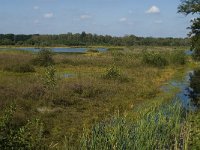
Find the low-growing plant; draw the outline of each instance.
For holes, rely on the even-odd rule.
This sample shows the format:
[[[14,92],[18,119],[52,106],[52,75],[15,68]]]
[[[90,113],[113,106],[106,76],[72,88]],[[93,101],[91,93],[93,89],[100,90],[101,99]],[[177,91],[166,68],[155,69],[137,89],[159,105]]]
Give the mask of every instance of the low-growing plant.
[[[169,64],[168,63],[168,62],[166,58],[161,53],[152,51],[146,52],[148,51],[143,51],[142,55],[142,59],[143,63],[157,67],[163,67]]]
[[[16,65],[7,66],[3,69],[4,71],[15,72],[20,73],[35,72],[35,70],[33,66],[29,64],[14,64]]]
[[[35,65],[43,66],[45,67],[50,66],[54,64],[54,61],[52,55],[53,57],[53,54],[52,50],[44,48],[42,49],[38,52],[38,53],[36,58],[32,60],[32,63]]]

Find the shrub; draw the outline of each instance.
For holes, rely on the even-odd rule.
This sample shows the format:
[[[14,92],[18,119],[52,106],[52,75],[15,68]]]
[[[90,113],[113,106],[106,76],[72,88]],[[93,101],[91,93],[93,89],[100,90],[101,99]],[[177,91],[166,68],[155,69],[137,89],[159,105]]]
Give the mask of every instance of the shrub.
[[[169,64],[168,63],[168,62],[166,58],[158,52],[150,51],[151,52],[144,51],[142,57],[142,59],[143,63],[157,67],[163,67]]]
[[[179,65],[184,65],[186,61],[186,57],[184,51],[173,51],[173,53],[171,53],[170,57],[170,61],[172,64]]]
[[[127,82],[129,80],[125,75],[121,74],[119,69],[115,66],[113,66],[108,69],[107,70],[102,76],[103,79],[108,79],[117,80],[121,82]]]
[[[119,48],[115,47],[117,48],[108,48],[107,51],[123,51],[125,49],[123,48]]]
[[[113,66],[108,69],[107,70],[103,76],[101,76],[105,79],[117,79],[121,77],[121,75],[119,69],[115,66]]]
[[[42,123],[38,120],[37,119],[33,121],[29,121],[23,126],[21,126],[19,127],[13,124],[14,115],[16,108],[16,106],[15,105],[11,105],[10,107],[6,109],[4,114],[0,119],[0,149],[11,149],[15,150],[22,149],[45,149],[44,142],[43,131],[43,127]]]
[[[33,66],[29,64],[15,64],[17,65],[8,66],[3,69],[5,71],[15,72],[20,73],[35,72],[35,70]]]
[[[54,64],[54,62],[53,57],[52,59],[53,54],[52,50],[48,49],[41,49],[38,53],[37,57],[34,59],[33,58],[33,62],[32,60],[33,64],[46,67]]]
[[[55,89],[56,83],[56,79],[57,81],[56,76],[56,71],[54,67],[52,66],[48,66],[45,71],[45,73],[43,79],[45,88],[49,89],[50,90]]]
[[[100,52],[96,49],[88,49],[87,52],[95,53],[99,53]]]

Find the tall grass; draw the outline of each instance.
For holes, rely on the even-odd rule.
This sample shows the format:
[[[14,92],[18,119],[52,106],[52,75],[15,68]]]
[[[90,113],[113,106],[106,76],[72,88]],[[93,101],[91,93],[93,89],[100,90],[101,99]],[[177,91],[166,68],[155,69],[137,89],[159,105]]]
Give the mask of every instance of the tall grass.
[[[181,106],[178,102],[174,104],[171,104],[166,106],[162,106],[158,108],[154,107],[147,113],[143,114],[140,120],[134,121],[129,119],[125,116],[121,117],[118,115],[114,116],[114,118],[108,121],[98,123],[90,130],[84,130],[81,140],[81,149],[94,150],[101,149],[106,150],[110,149],[123,150],[131,150],[135,149],[139,150],[160,149],[187,149],[188,145],[188,129],[184,127],[186,126],[186,121],[183,117],[183,111]]]

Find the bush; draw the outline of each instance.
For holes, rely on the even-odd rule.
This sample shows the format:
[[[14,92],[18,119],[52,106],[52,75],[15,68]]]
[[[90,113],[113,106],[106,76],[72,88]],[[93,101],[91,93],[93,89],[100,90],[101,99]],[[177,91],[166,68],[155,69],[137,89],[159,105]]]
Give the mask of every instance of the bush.
[[[53,54],[52,50],[48,49],[41,49],[38,53],[37,57],[32,61],[33,63],[33,64],[46,67],[54,64],[54,62],[53,57],[52,59]]]
[[[108,69],[107,70],[103,76],[101,76],[105,79],[116,79],[121,77],[119,69],[115,66],[113,66]]]
[[[186,62],[186,57],[184,51],[174,51],[170,56],[170,61],[172,64],[179,65],[184,65]]]
[[[51,90],[55,89],[57,81],[56,74],[56,69],[52,66],[48,66],[45,71],[44,78],[43,76],[44,87],[47,89]]]
[[[10,107],[6,109],[4,114],[0,119],[0,149],[5,150],[10,149],[14,150],[23,149],[45,149],[44,143],[43,130],[43,124],[38,120],[37,119],[33,121],[28,121],[26,125],[22,126],[19,127],[13,124],[15,109],[16,111],[16,107],[15,105],[11,105]]]
[[[144,51],[142,57],[142,59],[143,63],[157,67],[163,67],[169,64],[168,63],[168,62],[166,58],[158,52],[150,51],[151,52]]]
[[[87,52],[95,53],[99,53],[100,52],[96,49],[88,49]]]
[[[34,67],[29,64],[18,64],[16,65],[8,66],[3,69],[5,71],[15,72],[20,73],[35,72],[35,71]]]
[[[123,51],[125,49],[123,48],[108,48],[107,52],[108,51]]]
[[[115,66],[113,66],[108,69],[107,70],[102,76],[103,79],[109,79],[118,80],[122,82],[124,82],[128,81],[128,79],[125,75],[121,74],[119,69]]]

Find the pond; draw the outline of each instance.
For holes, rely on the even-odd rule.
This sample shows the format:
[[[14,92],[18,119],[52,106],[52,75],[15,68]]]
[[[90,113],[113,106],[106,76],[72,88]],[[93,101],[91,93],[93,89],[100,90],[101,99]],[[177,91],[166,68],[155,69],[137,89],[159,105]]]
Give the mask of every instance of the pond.
[[[53,50],[52,51],[56,52],[65,53],[83,53],[88,52],[86,51],[90,48],[49,48]],[[41,49],[37,48],[7,48],[7,49],[11,50],[9,49],[14,50],[23,50],[28,51],[37,52]],[[93,48],[99,51],[100,52],[104,52],[108,49],[106,48]],[[6,50],[6,48],[0,48],[0,50]]]

